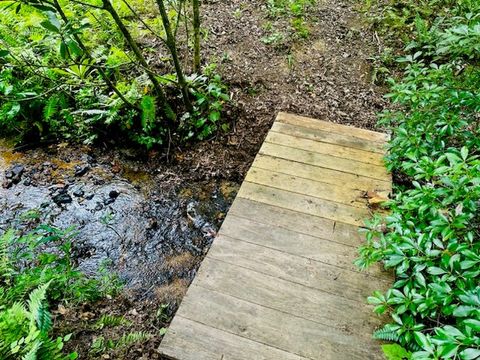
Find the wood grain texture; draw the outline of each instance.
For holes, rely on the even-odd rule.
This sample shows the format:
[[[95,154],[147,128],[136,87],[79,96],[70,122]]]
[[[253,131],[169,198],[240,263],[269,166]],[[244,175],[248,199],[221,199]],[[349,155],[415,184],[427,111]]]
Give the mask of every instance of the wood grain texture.
[[[348,205],[361,208],[365,207],[367,203],[365,196],[365,192],[360,190],[346,188],[340,185],[325,183],[314,180],[302,178],[294,175],[289,175],[278,172],[252,167],[246,176],[245,181],[293,192],[299,192],[302,194]]]
[[[357,162],[373,165],[381,167],[384,166],[383,154],[336,145],[298,137],[296,136],[270,131],[266,138],[265,142],[286,146],[293,148],[300,149],[312,152],[339,158],[353,160]]]
[[[268,155],[258,154],[251,167],[273,171],[330,184],[333,184],[344,189],[351,189],[363,192],[372,191],[388,194],[391,192],[391,181],[385,181],[374,179],[367,177],[331,169],[319,167],[308,164],[275,157]]]
[[[353,137],[366,140],[373,142],[380,142],[383,146],[390,137],[386,134],[358,128],[315,119],[282,112],[279,112],[275,121],[281,123],[286,123],[298,126],[328,131],[337,134],[347,134]]]
[[[370,217],[370,211],[366,208],[360,208],[302,194],[274,188],[245,181],[239,191],[237,196],[243,198],[300,212],[349,224],[359,226],[364,226],[364,220]]]
[[[208,258],[215,259],[249,269],[294,283],[300,284],[351,300],[356,301],[360,304],[365,304],[366,297],[371,295],[374,290],[387,290],[390,284],[384,277],[380,279],[364,272],[360,273],[314,260],[310,258],[303,257],[255,244],[228,237],[224,234],[216,239],[209,252]]]
[[[384,167],[363,163],[350,159],[335,157],[330,155],[318,153],[301,149],[273,143],[265,142],[262,146],[259,152],[261,154],[298,162],[347,173],[385,181],[391,181],[391,176],[387,174]]]
[[[382,359],[379,348],[374,342],[365,340],[354,335],[355,330],[352,326],[340,332],[334,331],[332,327],[327,326],[267,307],[262,306],[227,295],[209,290],[197,285],[195,281],[190,287],[177,314],[185,318],[209,325],[215,328],[289,352],[296,355],[314,359],[340,359],[347,354],[349,359]],[[251,354],[251,358],[255,360],[255,354]]]
[[[164,355],[172,359],[195,360],[252,360],[252,354],[254,354],[256,360],[304,360],[309,358],[300,356],[227,332],[184,318],[176,315],[168,331],[168,336],[162,341],[161,350]]]
[[[383,154],[385,153],[385,149],[383,143],[374,142],[349,135],[348,133],[334,133],[329,131],[289,124],[287,123],[275,122],[272,127],[271,130],[275,132],[292,135],[298,137],[342,146],[351,148]]]
[[[391,192],[391,177],[383,165],[384,146],[388,135],[288,114],[280,113],[259,152],[213,244],[186,295],[159,349],[161,354],[175,360],[305,360],[383,359],[379,343],[371,339],[371,333],[383,323],[384,319],[377,317],[365,300],[374,290],[386,291],[392,281],[392,276],[378,265],[361,272],[353,263],[357,256],[357,249],[365,240],[358,230],[372,213],[368,207],[366,193],[374,192],[385,197]]]

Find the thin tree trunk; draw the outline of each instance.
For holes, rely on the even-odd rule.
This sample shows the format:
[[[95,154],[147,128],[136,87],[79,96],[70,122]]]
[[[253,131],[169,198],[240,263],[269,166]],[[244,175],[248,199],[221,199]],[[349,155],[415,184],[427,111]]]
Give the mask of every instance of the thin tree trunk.
[[[193,114],[193,107],[189,97],[189,92],[188,85],[185,79],[179,59],[176,47],[176,41],[173,35],[171,26],[165,6],[164,0],[156,0],[158,6],[160,11],[162,22],[164,26],[167,38],[166,42],[172,56],[172,58],[177,75],[178,80],[182,93],[185,105],[189,113]]]
[[[100,75],[110,89],[128,106],[134,109],[139,109],[125,98],[125,97],[117,88],[113,83],[105,72],[100,66],[97,69]],[[74,33],[73,35],[79,46],[82,50],[85,56],[90,60],[94,60],[87,48],[81,39],[78,35]],[[54,6],[62,19],[66,23],[68,23],[68,19],[65,13],[57,0],[53,0],[54,2]]]
[[[137,60],[140,64],[146,71],[154,87],[156,94],[160,101],[162,109],[163,108],[168,119],[175,120],[175,115],[169,104],[167,100],[164,92],[154,73],[150,70],[149,66],[137,44],[124,24],[120,17],[116,11],[113,7],[109,0],[102,0],[104,9],[111,15],[115,22],[118,28],[119,28],[128,44],[134,53]]]
[[[194,70],[196,73],[200,73],[200,66],[201,62],[200,53],[200,0],[193,0],[193,17],[194,39]]]

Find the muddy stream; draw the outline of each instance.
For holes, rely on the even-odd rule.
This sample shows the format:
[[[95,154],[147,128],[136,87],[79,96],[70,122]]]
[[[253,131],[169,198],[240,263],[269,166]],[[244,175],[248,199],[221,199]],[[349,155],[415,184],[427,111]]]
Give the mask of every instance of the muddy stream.
[[[47,223],[63,229],[73,225],[78,233],[74,239],[74,254],[81,270],[93,277],[105,268],[116,273],[135,297],[142,299],[157,293],[175,283],[180,297],[194,276],[200,262],[210,245],[238,189],[238,184],[219,180],[192,182],[185,181],[171,173],[153,169],[129,154],[122,156],[106,152],[99,154],[80,148],[72,148],[63,144],[16,153],[8,143],[0,142],[0,233],[12,227],[26,231],[40,223]]]

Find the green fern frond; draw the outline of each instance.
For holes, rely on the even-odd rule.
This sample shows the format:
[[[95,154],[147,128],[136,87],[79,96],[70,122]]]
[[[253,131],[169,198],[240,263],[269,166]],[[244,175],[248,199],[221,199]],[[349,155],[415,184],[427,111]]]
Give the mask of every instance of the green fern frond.
[[[40,331],[44,333],[48,332],[52,328],[52,323],[50,313],[49,313],[45,304],[47,290],[51,282],[45,284],[32,291],[29,297],[28,306],[31,318],[30,317],[31,325],[35,324]]]
[[[156,118],[156,110],[155,99],[151,96],[144,96],[141,101],[140,106],[142,111],[141,118],[142,129],[147,130],[150,128],[151,124],[153,124]]]
[[[51,119],[54,115],[58,113],[59,109],[59,97],[57,96],[53,96],[48,99],[48,100],[44,107],[43,112],[43,119],[47,121]]]
[[[36,360],[38,359],[37,354],[38,356],[38,351],[40,348],[42,344],[42,342],[41,341],[37,339],[33,344],[27,354],[25,354],[22,358],[22,360]]]
[[[375,331],[373,334],[373,338],[379,340],[394,342],[397,342],[401,339],[396,331],[391,329],[387,324],[386,326],[380,329]]]
[[[106,314],[103,314],[96,322],[94,326],[94,328],[98,329],[102,329],[108,327],[114,327],[124,325],[128,326],[131,325],[131,322],[123,317],[124,316],[118,316]]]
[[[10,275],[12,271],[9,256],[9,248],[15,236],[15,232],[12,228],[0,237],[0,277],[6,277]]]
[[[115,348],[120,348],[127,347],[135,343],[142,342],[150,339],[152,336],[151,334],[144,332],[132,332],[122,336],[120,339],[115,342]]]

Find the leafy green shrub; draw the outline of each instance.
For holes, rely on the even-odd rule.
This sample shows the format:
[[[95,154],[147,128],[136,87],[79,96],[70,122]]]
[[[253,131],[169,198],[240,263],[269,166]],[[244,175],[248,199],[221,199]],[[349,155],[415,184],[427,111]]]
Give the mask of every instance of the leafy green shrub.
[[[226,87],[212,76],[204,87],[188,82],[177,52],[177,37],[173,37],[172,32],[191,26],[189,11],[176,12],[187,5],[163,0],[154,0],[160,10],[167,6],[168,15],[145,19],[140,13],[151,13],[146,5],[135,0],[118,2],[92,0],[81,2],[68,0],[48,1],[26,0],[13,0],[0,4],[0,135],[16,136],[23,141],[41,140],[50,137],[91,143],[98,139],[117,136],[147,146],[162,145],[166,140],[180,142],[193,138],[205,138],[217,131],[222,108],[209,86]],[[158,37],[164,45],[163,52],[169,54],[166,58],[162,54],[156,58],[162,63],[153,68],[145,58],[150,49],[140,47],[138,39]],[[195,35],[195,70],[200,72],[199,37]],[[181,127],[195,129],[194,136],[173,136]],[[217,111],[213,115],[202,110],[214,107]],[[199,33],[199,22],[193,24],[195,34]]]
[[[406,51],[416,51],[399,59],[399,64],[405,67],[401,80],[390,80],[391,92],[388,96],[397,106],[381,115],[380,123],[392,132],[386,166],[402,181],[395,185],[395,194],[389,203],[390,214],[384,217],[376,216],[368,225],[366,245],[361,247],[358,264],[364,267],[381,260],[386,267],[395,269],[396,281],[386,293],[376,292],[368,299],[378,313],[391,315],[393,322],[375,332],[375,338],[398,343],[412,353],[407,355],[413,360],[440,359],[458,359],[467,360],[480,358],[480,152],[480,131],[478,118],[480,111],[480,68],[476,61],[479,55],[477,40],[478,16],[465,13],[465,8],[480,7],[477,2],[431,2],[407,2],[416,7],[413,31],[415,42],[409,42]],[[443,9],[436,14],[425,8],[428,3]],[[402,351],[398,348],[388,348],[396,356]],[[443,11],[448,4],[450,15]]]

